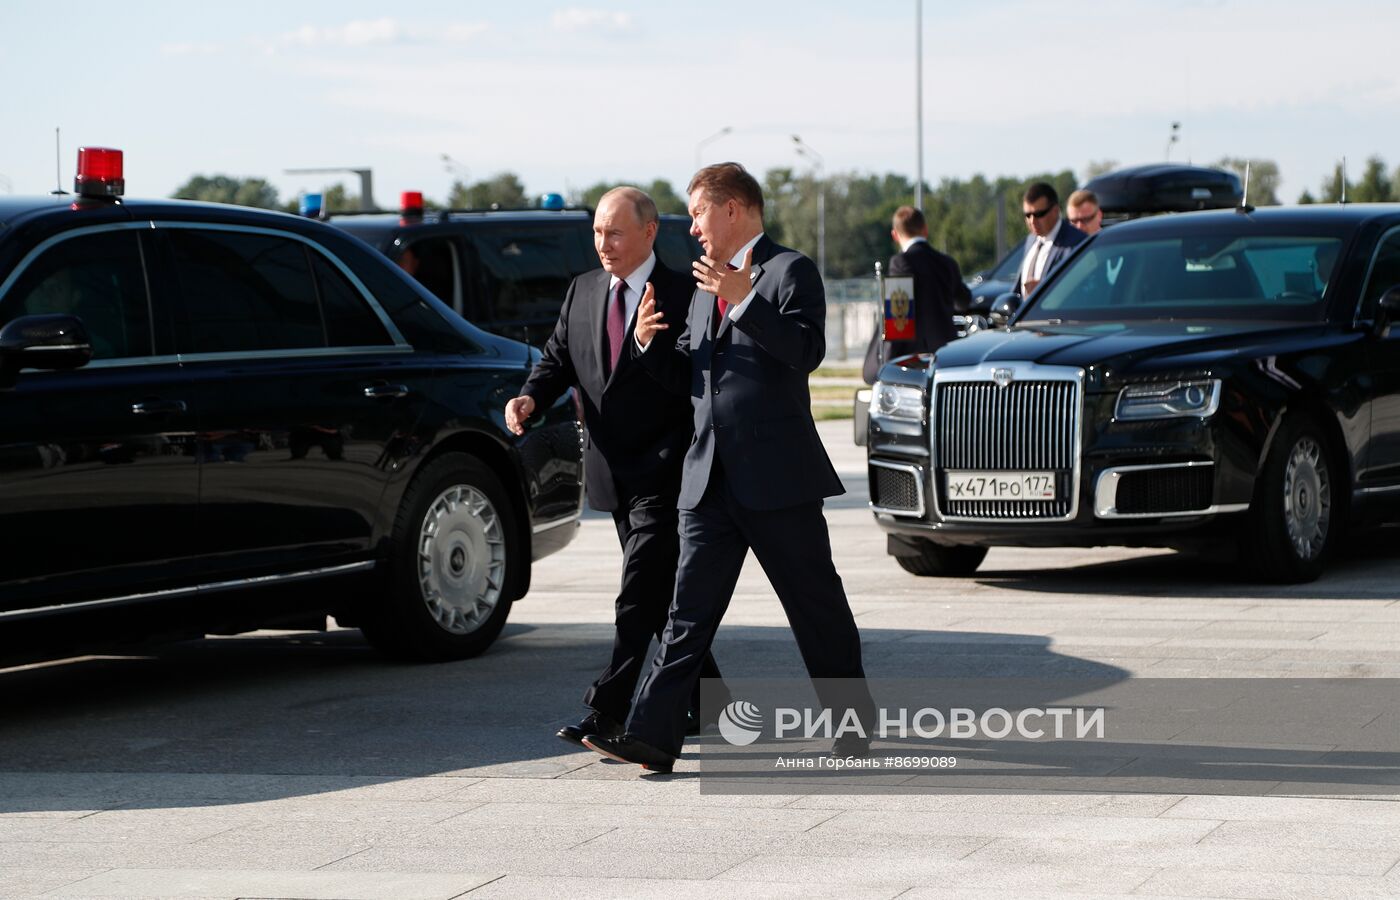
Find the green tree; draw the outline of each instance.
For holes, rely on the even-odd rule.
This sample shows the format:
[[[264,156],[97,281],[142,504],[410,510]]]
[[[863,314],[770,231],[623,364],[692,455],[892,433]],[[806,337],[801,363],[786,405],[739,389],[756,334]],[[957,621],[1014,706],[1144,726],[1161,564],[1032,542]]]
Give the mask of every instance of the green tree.
[[[1343,198],[1343,165],[1339,162],[1334,168],[1331,177],[1324,180],[1318,195],[1319,202],[1328,203],[1337,203]],[[1345,196],[1349,199],[1353,199],[1353,182],[1346,180]]]
[[[172,198],[231,204],[267,209],[281,209],[276,189],[263,178],[242,178],[224,175],[194,175],[172,194]]]
[[[1315,197],[1311,193],[1311,192],[1305,189],[1300,195],[1297,200],[1298,205],[1304,205],[1313,204],[1317,202]]]
[[[1277,191],[1281,180],[1277,163],[1272,160],[1262,159],[1249,159],[1225,157],[1215,163],[1213,167],[1233,172],[1238,175],[1243,185],[1246,179],[1246,167],[1248,167],[1248,202],[1255,207],[1280,205]]]
[[[614,188],[626,184],[632,184],[651,196],[661,214],[688,214],[686,201],[679,196],[668,180],[657,178],[646,184],[639,182],[613,181],[600,181],[576,194],[572,200],[576,204],[595,210],[602,196]]]
[[[340,183],[323,188],[322,193],[322,209],[328,214],[356,211],[360,208],[360,196],[348,192],[344,185]]]
[[[502,172],[488,179],[477,182],[469,186],[460,181],[454,182],[448,200],[448,207],[458,209],[522,208],[528,205],[525,189],[518,176],[510,172]]]
[[[1348,200],[1355,202],[1385,202],[1393,199],[1393,185],[1383,160],[1378,156],[1372,156],[1368,160],[1360,179],[1353,187],[1348,189]]]

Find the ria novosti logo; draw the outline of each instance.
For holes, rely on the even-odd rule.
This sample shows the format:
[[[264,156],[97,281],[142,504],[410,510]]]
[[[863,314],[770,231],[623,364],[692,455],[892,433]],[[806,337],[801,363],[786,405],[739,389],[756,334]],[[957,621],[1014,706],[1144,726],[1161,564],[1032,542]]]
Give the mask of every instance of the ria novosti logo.
[[[728,704],[720,713],[717,722],[720,733],[726,741],[735,746],[746,746],[756,741],[762,732],[762,714],[758,707],[747,701],[737,700]]]

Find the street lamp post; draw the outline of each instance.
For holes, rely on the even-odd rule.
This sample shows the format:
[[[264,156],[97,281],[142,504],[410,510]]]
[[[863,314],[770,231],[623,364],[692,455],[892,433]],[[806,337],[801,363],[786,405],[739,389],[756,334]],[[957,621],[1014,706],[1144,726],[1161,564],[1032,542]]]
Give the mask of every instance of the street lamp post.
[[[820,276],[825,279],[825,201],[824,159],[818,152],[804,142],[799,136],[794,134],[792,138],[798,154],[812,161],[818,182],[817,208],[818,218],[818,266]]]
[[[915,193],[915,208],[922,211],[923,207],[924,156],[923,145],[922,47],[922,0],[915,0],[916,12],[916,121],[917,143],[917,169]]]
[[[695,172],[701,168],[702,160],[702,150],[709,144],[731,133],[733,130],[732,126],[725,126],[715,133],[697,143],[695,150]]]

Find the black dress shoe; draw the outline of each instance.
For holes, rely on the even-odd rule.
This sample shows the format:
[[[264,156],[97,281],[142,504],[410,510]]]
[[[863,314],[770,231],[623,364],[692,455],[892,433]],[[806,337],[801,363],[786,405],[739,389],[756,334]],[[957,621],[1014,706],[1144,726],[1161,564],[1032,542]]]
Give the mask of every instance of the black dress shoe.
[[[862,759],[870,758],[871,752],[870,742],[868,738],[852,735],[843,735],[834,741],[831,752],[832,758],[843,759],[851,758]]]
[[[556,736],[566,741],[579,746],[583,746],[583,737],[592,734],[603,736],[620,736],[624,731],[622,724],[596,711],[591,713],[577,725],[568,725],[561,728],[556,732]]]
[[[702,732],[702,726],[700,718],[697,712],[693,710],[688,710],[686,718],[685,736],[699,736]]]
[[[605,756],[620,762],[636,764],[647,770],[660,773],[671,773],[676,758],[627,734],[616,736],[587,735],[583,740],[583,745]]]

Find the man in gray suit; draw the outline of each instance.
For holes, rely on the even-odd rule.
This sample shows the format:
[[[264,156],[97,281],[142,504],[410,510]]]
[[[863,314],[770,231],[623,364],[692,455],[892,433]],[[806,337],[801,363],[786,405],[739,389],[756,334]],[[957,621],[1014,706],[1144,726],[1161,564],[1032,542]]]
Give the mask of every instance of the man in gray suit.
[[[679,499],[681,552],[674,597],[663,639],[644,682],[624,736],[585,736],[584,743],[607,757],[669,772],[683,744],[686,702],[729,602],[748,551],[753,549],[784,608],[809,675],[817,681],[818,695],[838,723],[853,709],[867,734],[873,725],[873,704],[864,681],[859,634],[832,558],[822,500],[844,490],[824,450],[811,415],[807,377],[824,359],[825,299],[820,274],[810,259],[767,238],[763,232],[763,195],[758,182],[738,163],[725,163],[700,169],[688,187],[692,229],[706,253],[694,266],[697,285],[682,332],[669,351],[656,336],[674,325],[648,298],[642,298],[632,347],[650,373],[669,389],[689,392],[694,414],[695,437],[685,458]],[[868,754],[868,737],[839,732],[832,753],[841,756]]]
[[[1023,196],[1023,212],[1029,233],[1026,241],[1022,264],[1015,291],[1023,296],[1029,295],[1070,253],[1088,235],[1061,219],[1058,195],[1053,186],[1045,182],[1036,182],[1029,186]]]

